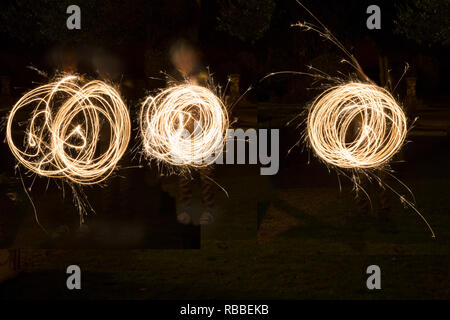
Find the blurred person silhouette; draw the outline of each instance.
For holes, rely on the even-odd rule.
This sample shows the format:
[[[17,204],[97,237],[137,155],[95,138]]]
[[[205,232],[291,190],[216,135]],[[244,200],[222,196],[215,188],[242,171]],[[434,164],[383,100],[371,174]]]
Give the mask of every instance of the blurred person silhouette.
[[[192,203],[193,189],[195,180],[200,180],[202,201],[203,205],[203,211],[200,216],[199,223],[202,225],[211,224],[214,220],[213,210],[214,204],[214,184],[213,179],[214,168],[212,164],[205,167],[192,170],[191,175],[180,175],[178,184],[179,188],[179,193],[180,209],[177,214],[177,220],[179,223],[186,224],[192,223]],[[178,40],[172,46],[170,50],[170,55],[171,61],[177,72],[185,80],[192,84],[202,86],[207,86],[209,74],[206,68],[200,63],[199,52],[192,44],[185,40]],[[193,130],[188,126],[187,130]]]
[[[357,171],[355,174],[357,185],[355,197],[356,211],[356,217],[350,218],[358,224],[365,223],[363,221],[374,208],[377,213],[382,231],[396,232],[395,226],[390,216],[391,208],[391,200],[389,194],[389,190],[374,179],[370,178],[364,171]],[[362,118],[358,116],[353,122],[347,134],[346,140],[350,142],[358,138],[361,132]],[[390,176],[384,171],[386,170],[377,170],[376,177],[385,183],[390,183]],[[365,225],[360,225],[360,229],[365,229]]]
[[[387,172],[388,168],[378,169],[375,174],[377,178],[369,177],[369,174],[362,171],[355,171],[356,189],[355,201],[356,207],[355,217],[350,217],[358,226],[356,228],[365,229],[365,221],[371,211],[375,210],[377,214],[380,228],[382,232],[389,232],[394,233],[398,231],[395,224],[391,217],[391,199],[389,189],[383,185],[384,183],[390,185],[392,181],[391,177]],[[347,134],[346,139],[349,144],[359,138],[361,132],[362,120],[361,116],[357,116],[353,121]]]

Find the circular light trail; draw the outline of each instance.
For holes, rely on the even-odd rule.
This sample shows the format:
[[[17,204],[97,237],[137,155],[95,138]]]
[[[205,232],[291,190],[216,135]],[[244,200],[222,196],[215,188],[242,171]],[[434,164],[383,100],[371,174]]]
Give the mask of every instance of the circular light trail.
[[[155,96],[148,97],[142,105],[140,119],[140,127],[144,153],[151,159],[155,159],[171,165],[197,168],[209,165],[216,160],[222,150],[229,123],[227,109],[221,100],[210,90],[204,87],[190,84],[182,84],[165,89]]]
[[[74,183],[83,184],[95,184],[103,181],[112,173],[127,147],[130,138],[131,124],[128,111],[118,92],[112,87],[101,81],[92,81],[83,86],[78,85],[78,76],[67,76],[58,81],[41,86],[27,93],[15,104],[8,117],[6,136],[8,144],[15,158],[26,168],[42,176],[53,178],[66,178]],[[17,121],[19,111],[21,115],[25,112],[29,114],[23,147],[18,145],[14,140],[13,129]]]
[[[356,82],[352,82],[330,88],[317,97],[310,108],[307,120],[307,135],[311,146],[318,157],[327,163],[342,168],[372,168],[384,165],[397,153],[403,144],[407,133],[407,120],[403,111],[389,92],[375,85]]]

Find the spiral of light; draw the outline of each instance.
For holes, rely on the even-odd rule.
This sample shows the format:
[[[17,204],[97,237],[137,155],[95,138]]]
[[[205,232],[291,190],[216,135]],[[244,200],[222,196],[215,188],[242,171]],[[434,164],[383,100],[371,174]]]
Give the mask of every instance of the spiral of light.
[[[375,85],[355,82],[344,84],[330,88],[317,97],[310,108],[307,120],[307,135],[311,146],[319,158],[329,164],[342,168],[373,168],[386,164],[401,147],[407,134],[407,120],[403,111],[389,92]]]
[[[144,152],[149,158],[158,160],[171,165],[193,167],[204,167],[214,162],[220,155],[229,123],[227,110],[222,101],[210,90],[204,87],[188,84],[182,84],[165,89],[155,96],[148,97],[144,102],[141,109],[140,124]]]
[[[78,76],[66,76],[59,81],[50,83],[39,87],[27,93],[15,104],[8,117],[6,135],[8,144],[15,158],[26,168],[42,176],[54,178],[66,178],[73,182],[81,184],[94,184],[103,181],[112,173],[127,147],[130,138],[131,124],[128,111],[118,92],[112,87],[101,81],[92,81],[82,86],[78,86]],[[14,141],[13,126],[20,121],[18,111],[23,115],[26,111],[29,116],[23,147]]]

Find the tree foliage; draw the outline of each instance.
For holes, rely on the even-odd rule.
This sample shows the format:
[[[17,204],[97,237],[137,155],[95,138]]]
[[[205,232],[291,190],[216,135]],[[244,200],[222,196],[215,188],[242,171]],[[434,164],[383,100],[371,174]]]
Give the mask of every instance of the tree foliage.
[[[218,29],[224,31],[232,36],[236,37],[242,41],[253,43],[262,37],[269,28],[275,7],[275,0],[229,0],[221,6],[218,19]]]
[[[81,7],[81,30],[67,30],[66,21],[69,16],[66,12],[67,7],[74,3],[69,0],[42,0],[38,1],[32,0],[16,0],[3,3],[0,9],[0,24],[3,28],[0,32],[9,38],[28,46],[58,43],[73,43],[89,41],[118,44],[134,40],[145,39],[145,27],[148,20],[152,21],[152,3],[142,0],[135,0],[131,6],[128,2],[118,1],[107,2],[98,0],[79,0],[75,3]]]
[[[394,21],[395,25],[395,32],[415,42],[420,45],[425,45],[429,46],[438,44],[446,46],[450,44],[450,1],[446,0],[409,0],[405,4],[397,6],[397,19]]]

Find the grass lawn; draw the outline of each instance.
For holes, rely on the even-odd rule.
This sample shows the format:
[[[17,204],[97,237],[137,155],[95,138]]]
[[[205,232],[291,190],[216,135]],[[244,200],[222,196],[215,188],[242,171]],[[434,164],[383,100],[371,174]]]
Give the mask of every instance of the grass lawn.
[[[229,193],[229,199],[221,191],[217,193],[216,224],[202,228],[202,250],[62,250],[45,252],[45,258],[27,267],[25,273],[0,285],[0,298],[69,299],[77,298],[96,299],[218,299],[222,298],[249,299],[273,298],[278,299],[403,299],[450,298],[450,232],[449,173],[448,169],[449,143],[447,138],[418,138],[404,148],[405,164],[395,165],[398,176],[414,191],[419,209],[430,222],[438,237],[433,240],[420,218],[409,209],[403,207],[396,198],[392,197],[390,215],[397,232],[385,231],[374,211],[362,220],[349,219],[355,206],[350,184],[344,182],[341,193],[335,175],[314,159],[308,166],[306,156],[300,152],[282,160],[282,169],[277,177],[260,177],[256,166],[220,166],[216,179]],[[72,263],[82,268],[82,290],[74,292],[67,291],[65,268]],[[367,265],[378,264],[382,271],[382,290],[370,291],[365,288]],[[170,180],[165,186],[170,193],[176,192]]]

